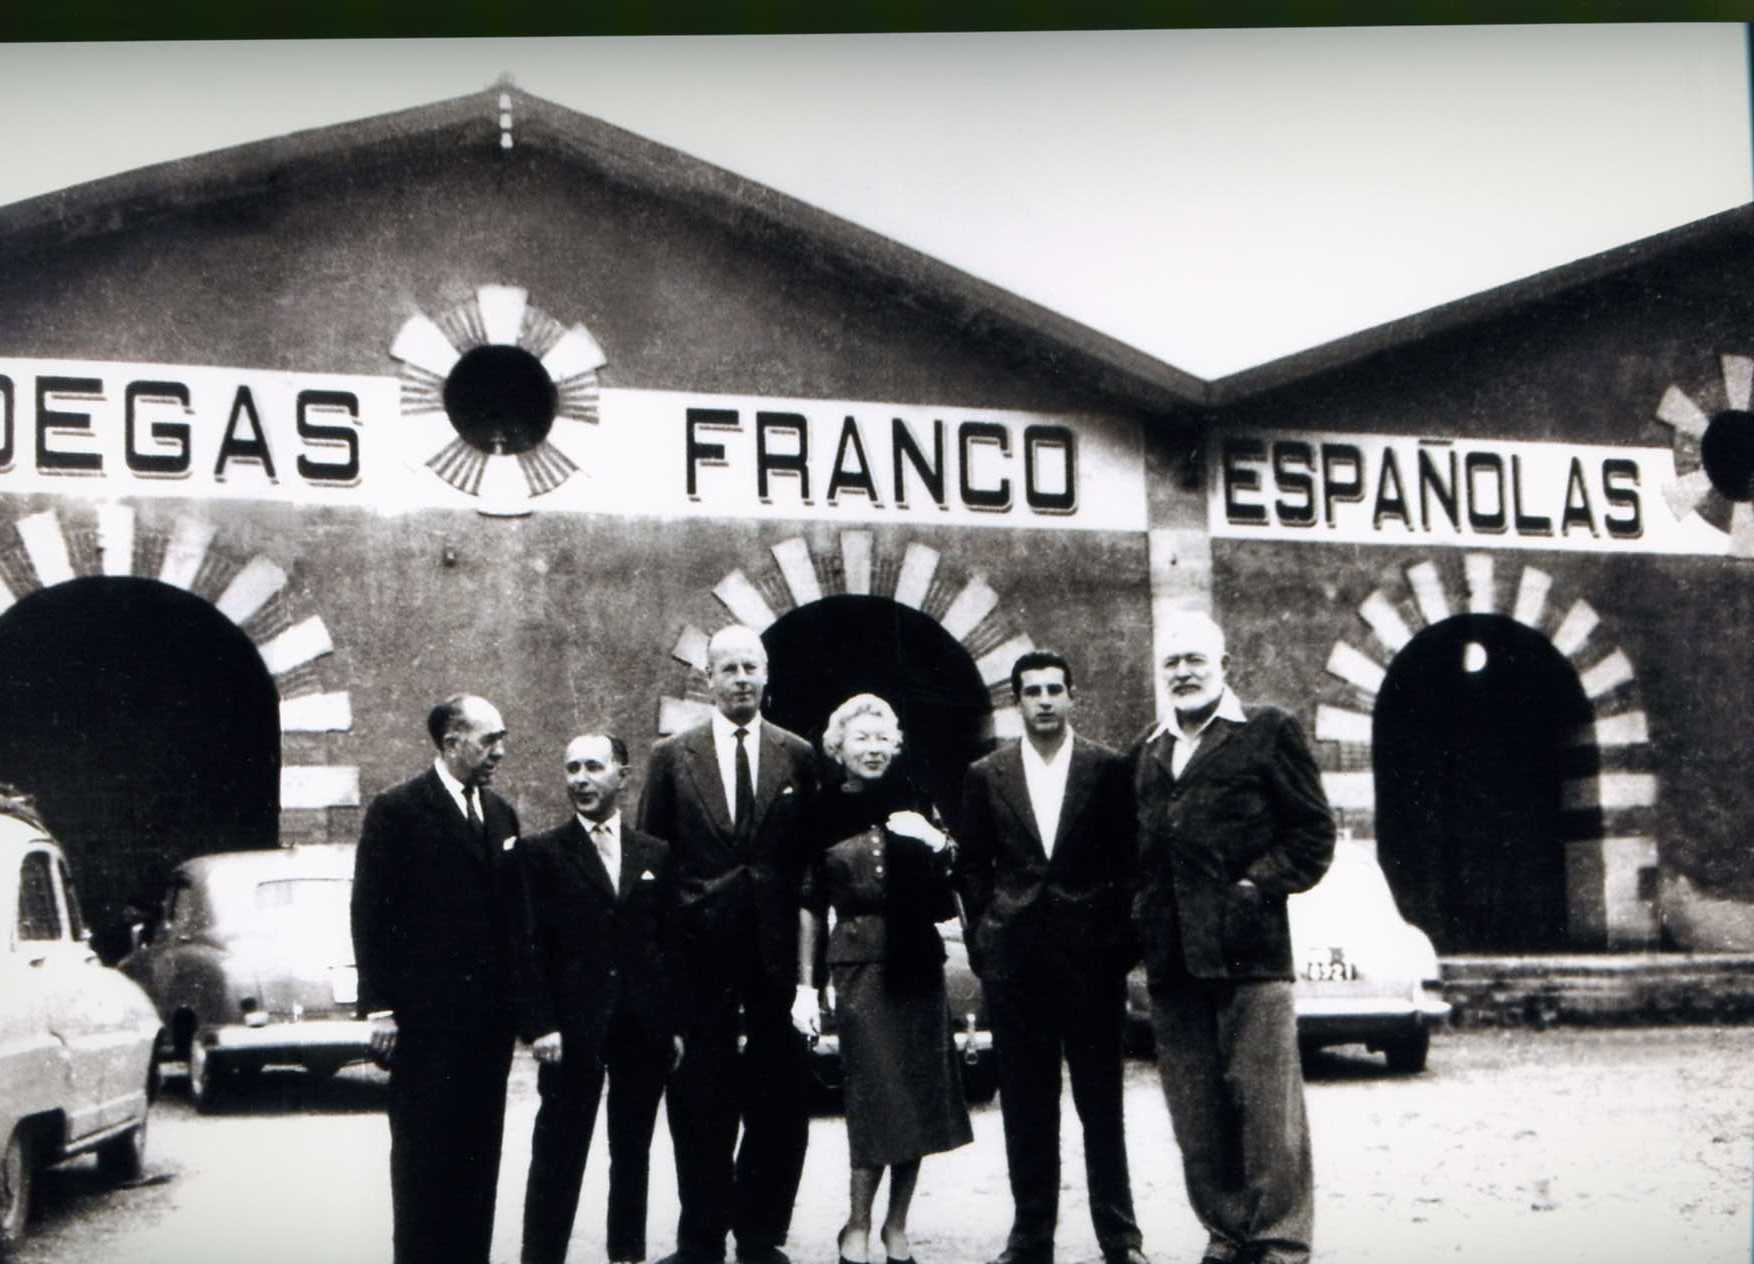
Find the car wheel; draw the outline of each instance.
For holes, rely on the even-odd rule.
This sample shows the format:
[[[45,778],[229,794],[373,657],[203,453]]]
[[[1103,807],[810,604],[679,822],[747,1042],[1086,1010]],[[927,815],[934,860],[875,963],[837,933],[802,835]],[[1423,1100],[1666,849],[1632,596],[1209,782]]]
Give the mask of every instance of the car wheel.
[[[189,1093],[191,1100],[199,1112],[206,1113],[214,1109],[221,1094],[226,1071],[221,1062],[198,1037],[191,1040],[187,1061]]]
[[[1424,1071],[1427,1064],[1430,1041],[1429,1029],[1422,1027],[1417,1031],[1384,1043],[1384,1049],[1389,1069],[1401,1073],[1416,1074]]]
[[[16,1128],[8,1139],[0,1167],[0,1255],[8,1255],[24,1238],[29,1214],[33,1173],[33,1159],[29,1138]]]
[[[113,1184],[123,1184],[139,1180],[144,1175],[148,1120],[144,1115],[140,1123],[123,1134],[103,1144],[97,1151],[98,1170],[102,1179]]]

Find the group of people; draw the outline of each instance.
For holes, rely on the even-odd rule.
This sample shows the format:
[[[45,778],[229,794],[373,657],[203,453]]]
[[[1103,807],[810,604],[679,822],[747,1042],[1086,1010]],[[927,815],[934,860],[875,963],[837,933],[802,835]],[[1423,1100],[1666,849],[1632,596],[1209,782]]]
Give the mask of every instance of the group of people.
[[[1162,631],[1168,717],[1123,754],[1072,731],[1077,693],[1070,662],[1050,650],[1022,654],[1010,677],[1025,732],[969,767],[952,829],[906,773],[897,711],[873,693],[847,698],[826,721],[821,752],[761,715],[769,665],[759,635],[744,626],[721,629],[707,648],[711,718],[654,745],[633,823],[622,819],[629,751],[613,733],[583,732],[562,758],[573,815],[549,832],[521,838],[515,810],[489,788],[507,738],[500,712],[482,697],[458,694],[431,711],[432,767],[370,803],[359,843],[351,915],[372,1054],[388,1067],[394,1250],[397,1264],[488,1261],[510,1060],[520,1037],[536,1059],[539,1097],[524,1204],[524,1264],[560,1264],[572,1233],[590,1139],[607,1078],[609,1171],[607,1254],[612,1262],[646,1258],[648,1157],[659,1101],[666,1096],[681,1206],[671,1264],[718,1264],[730,1243],[740,1264],[787,1264],[785,1245],[808,1140],[809,1054],[831,996],[845,1074],[850,1206],[836,1246],[841,1264],[913,1264],[907,1220],[922,1158],[971,1141],[945,992],[940,924],[960,918],[992,1028],[1014,1218],[996,1264],[1052,1264],[1060,1185],[1059,1114],[1062,1061],[1083,1131],[1090,1214],[1105,1264],[1147,1264],[1131,1194],[1121,1101],[1125,973],[1145,961],[1160,1074],[1191,1206],[1207,1233],[1202,1264],[1295,1264],[1310,1258],[1313,1175],[1296,1036],[1286,898],[1319,880],[1331,858],[1336,831],[1305,738],[1285,711],[1242,705],[1228,686],[1224,632],[1206,615],[1188,612]],[[873,1204],[886,1171],[890,1195],[873,1244]]]

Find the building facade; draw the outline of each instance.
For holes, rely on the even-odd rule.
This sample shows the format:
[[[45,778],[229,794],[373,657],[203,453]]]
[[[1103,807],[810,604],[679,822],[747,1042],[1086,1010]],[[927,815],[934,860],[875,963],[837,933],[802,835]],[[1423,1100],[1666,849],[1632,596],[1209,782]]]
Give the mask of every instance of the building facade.
[[[1017,728],[1007,670],[1022,648],[1052,645],[1075,662],[1082,731],[1124,745],[1158,713],[1153,631],[1177,607],[1212,607],[1228,628],[1238,691],[1290,707],[1306,723],[1349,838],[1375,848],[1405,910],[1448,951],[1754,946],[1754,865],[1739,837],[1751,805],[1739,735],[1754,678],[1740,632],[1751,599],[1754,337],[1742,212],[1222,382],[1203,382],[780,194],[507,87],[459,100],[148,169],[0,210],[0,651],[12,734],[0,744],[0,777],[32,792],[80,860],[99,917],[184,854],[219,848],[356,837],[360,804],[431,758],[422,723],[434,699],[467,688],[495,699],[513,731],[500,782],[533,824],[564,813],[559,751],[581,726],[611,726],[637,750],[703,715],[705,638],[732,619],[761,629],[772,659],[771,715],[809,734],[848,693],[872,688],[899,704],[916,768],[950,814],[964,763]]]

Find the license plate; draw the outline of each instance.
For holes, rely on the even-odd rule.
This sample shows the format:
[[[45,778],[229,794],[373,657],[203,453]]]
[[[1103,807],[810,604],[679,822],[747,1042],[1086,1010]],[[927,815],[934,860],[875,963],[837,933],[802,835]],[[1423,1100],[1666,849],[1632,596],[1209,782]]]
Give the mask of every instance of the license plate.
[[[335,966],[330,969],[331,986],[334,1003],[338,1005],[354,1005],[358,998],[358,989],[357,968],[350,966]]]
[[[1356,964],[1348,960],[1342,948],[1333,947],[1305,959],[1302,974],[1305,979],[1318,982],[1335,981],[1349,981],[1357,978],[1358,972]]]

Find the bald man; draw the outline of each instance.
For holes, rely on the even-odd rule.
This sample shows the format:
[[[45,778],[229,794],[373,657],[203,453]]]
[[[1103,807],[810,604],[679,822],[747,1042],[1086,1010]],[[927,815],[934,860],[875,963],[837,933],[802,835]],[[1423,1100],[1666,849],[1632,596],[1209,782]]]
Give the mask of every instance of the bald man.
[[[758,633],[735,624],[714,634],[708,646],[709,685],[715,708],[707,722],[656,743],[638,814],[640,830],[669,841],[677,900],[673,928],[687,1001],[686,1056],[668,1086],[668,1108],[681,1202],[676,1251],[665,1264],[709,1264],[724,1259],[727,1233],[735,1235],[737,1259],[748,1264],[788,1264],[783,1251],[808,1139],[808,1048],[789,1018],[797,992],[798,862],[795,837],[804,805],[815,789],[814,752],[802,738],[762,719],[760,708],[767,684],[767,656]]]
[[[512,859],[519,827],[515,811],[488,788],[505,751],[506,727],[493,703],[464,693],[437,703],[428,715],[428,732],[438,752],[429,769],[374,798],[366,812],[356,856],[351,912],[360,1013],[371,1020],[372,1055],[388,1068],[395,1264],[487,1264],[492,1232],[508,1075],[514,1043],[512,947],[516,939],[516,872]]]
[[[628,768],[628,749],[617,735],[595,731],[577,736],[566,746],[562,761],[573,815],[556,828],[523,840],[518,847],[528,902],[528,937],[520,957],[519,1028],[537,1060],[539,1097],[526,1190],[522,1264],[564,1264],[573,1228],[591,1139],[607,1077],[609,1169],[606,1246],[610,1264],[633,1264],[646,1258],[648,1159],[655,1118],[667,1075],[683,1054],[679,1007],[673,994],[665,922],[672,906],[668,845],[622,822],[621,794]]]

